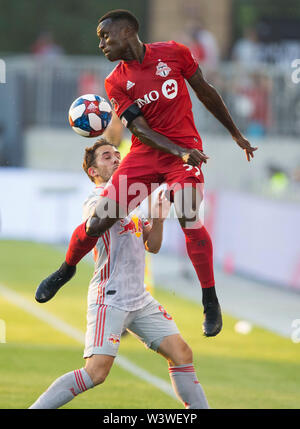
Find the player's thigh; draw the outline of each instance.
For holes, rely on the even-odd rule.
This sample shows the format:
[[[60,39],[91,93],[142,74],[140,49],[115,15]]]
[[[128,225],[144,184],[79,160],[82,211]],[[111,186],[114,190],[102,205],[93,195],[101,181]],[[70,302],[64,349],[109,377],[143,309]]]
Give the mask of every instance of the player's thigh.
[[[161,304],[153,298],[151,302],[144,308],[135,312],[135,316],[128,326],[128,330],[136,336],[139,340],[143,342],[146,347],[151,349],[157,351],[164,338],[179,333],[179,331],[171,315],[167,313],[167,312]]]
[[[157,351],[168,360],[171,366],[176,366],[188,364],[193,362],[193,356],[192,351],[188,344],[184,340],[180,334],[177,334],[165,337],[161,343]]]
[[[201,210],[204,192],[204,178],[200,167],[194,167],[187,164],[183,164],[181,160],[175,161],[171,166],[170,171],[165,174],[165,180],[168,186],[168,191],[171,201],[174,203],[177,216],[180,222],[187,220],[191,222],[198,221],[201,217]]]
[[[117,202],[120,211],[121,217],[124,217],[138,206],[161,182],[160,177],[157,173],[155,167],[155,160],[148,155],[134,154],[128,154],[112,177],[111,182],[104,191],[106,196],[112,200]]]
[[[196,181],[190,182],[181,186],[175,187],[174,196],[174,204],[177,216],[180,223],[182,227],[186,228],[199,227],[203,226],[204,222],[204,204],[203,200],[204,190],[204,184]]]
[[[122,332],[124,332],[127,317],[129,313],[108,305],[101,305],[93,304],[88,307],[87,320],[87,327],[85,341],[84,358],[89,358],[94,355],[105,355],[114,357],[117,355],[121,339]]]

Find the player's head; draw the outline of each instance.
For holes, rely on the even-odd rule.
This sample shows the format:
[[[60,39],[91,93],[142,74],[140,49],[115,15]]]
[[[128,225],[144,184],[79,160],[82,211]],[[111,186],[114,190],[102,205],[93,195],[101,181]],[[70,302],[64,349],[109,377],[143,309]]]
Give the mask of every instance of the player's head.
[[[86,147],[85,152],[83,164],[83,168],[90,179],[92,181],[97,184],[107,182],[118,167],[120,163],[120,154],[115,146],[104,139],[100,139],[91,147]]]
[[[132,40],[138,40],[139,23],[136,17],[129,11],[121,9],[109,11],[99,19],[99,23],[97,29],[97,34],[100,40],[99,46],[109,61],[115,61],[123,58],[129,45]]]

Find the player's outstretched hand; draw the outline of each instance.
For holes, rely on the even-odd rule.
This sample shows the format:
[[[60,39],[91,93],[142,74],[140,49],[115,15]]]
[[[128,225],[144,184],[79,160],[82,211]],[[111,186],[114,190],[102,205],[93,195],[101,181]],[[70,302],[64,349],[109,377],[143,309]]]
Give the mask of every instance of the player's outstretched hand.
[[[193,166],[197,166],[202,162],[207,163],[207,161],[209,158],[208,156],[203,153],[205,152],[200,151],[197,149],[185,149],[185,151],[181,157],[184,162],[185,163]]]
[[[252,147],[250,143],[246,138],[241,135],[237,137],[233,137],[236,142],[245,152],[248,162],[250,162],[251,158],[255,157],[254,156],[254,153],[252,153],[258,149],[258,147]]]
[[[171,203],[166,197],[165,191],[161,190],[159,193],[154,205],[153,213],[153,217],[163,222],[168,216],[170,210],[171,204]]]

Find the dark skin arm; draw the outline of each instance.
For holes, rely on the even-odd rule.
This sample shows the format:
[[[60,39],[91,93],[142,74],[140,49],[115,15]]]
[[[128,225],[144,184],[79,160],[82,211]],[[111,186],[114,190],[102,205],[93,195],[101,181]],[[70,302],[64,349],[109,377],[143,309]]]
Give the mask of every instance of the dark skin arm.
[[[212,85],[205,80],[199,67],[192,77],[188,81],[195,92],[198,98],[204,105],[224,126],[231,133],[232,137],[241,148],[245,151],[248,161],[254,157],[254,152],[258,147],[252,147],[248,140],[243,136],[234,123],[226,106],[221,97]],[[129,127],[130,131],[143,143],[154,148],[174,155],[182,158],[183,162],[193,166],[197,166],[202,162],[207,163],[208,158],[203,152],[196,149],[191,149],[183,148],[175,144],[163,135],[152,130],[143,116],[139,116],[132,121]]]
[[[143,116],[139,116],[133,120],[129,126],[129,130],[143,143],[149,146],[154,148],[174,155],[182,158],[183,162],[193,166],[198,166],[201,161],[206,163],[208,158],[203,152],[196,149],[190,149],[184,148],[174,143],[162,134],[156,132],[150,128],[146,120]]]
[[[257,147],[252,147],[248,140],[243,136],[234,123],[228,110],[224,102],[221,97],[213,86],[208,83],[204,78],[199,67],[194,74],[188,81],[191,86],[195,92],[198,98],[204,105],[223,125],[230,133],[232,137],[241,148],[245,151],[248,162],[249,160],[255,156],[253,152],[257,150]]]

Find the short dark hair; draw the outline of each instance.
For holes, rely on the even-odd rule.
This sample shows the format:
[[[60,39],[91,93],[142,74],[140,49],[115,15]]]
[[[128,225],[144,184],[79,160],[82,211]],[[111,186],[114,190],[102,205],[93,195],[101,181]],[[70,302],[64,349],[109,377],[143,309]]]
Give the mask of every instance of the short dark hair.
[[[139,23],[137,19],[134,14],[127,10],[121,9],[115,9],[117,10],[112,10],[108,12],[100,18],[98,22],[99,24],[105,20],[107,19],[111,19],[112,21],[123,20],[127,20],[132,26],[137,33],[139,30]]]
[[[84,157],[83,165],[82,165],[84,170],[92,182],[95,182],[94,178],[88,174],[88,169],[94,165],[95,160],[96,156],[95,153],[98,148],[103,146],[107,146],[108,145],[113,147],[115,148],[117,147],[103,138],[99,138],[92,147],[86,147]]]

